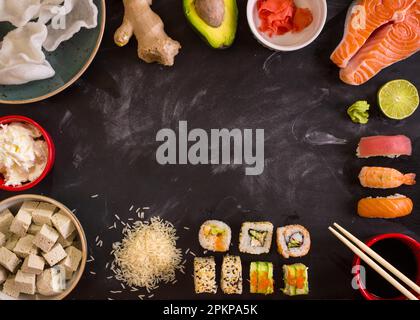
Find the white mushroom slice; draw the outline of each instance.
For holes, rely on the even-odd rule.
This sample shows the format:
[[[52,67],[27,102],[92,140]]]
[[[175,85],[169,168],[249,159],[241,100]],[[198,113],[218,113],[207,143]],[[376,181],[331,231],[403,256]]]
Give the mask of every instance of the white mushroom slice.
[[[58,11],[60,11],[56,16],[52,17],[51,23],[48,27],[48,35],[43,47],[48,51],[55,51],[61,43],[70,39],[83,27],[89,29],[97,27],[98,11],[96,6],[93,2],[93,0],[65,0],[63,8]]]

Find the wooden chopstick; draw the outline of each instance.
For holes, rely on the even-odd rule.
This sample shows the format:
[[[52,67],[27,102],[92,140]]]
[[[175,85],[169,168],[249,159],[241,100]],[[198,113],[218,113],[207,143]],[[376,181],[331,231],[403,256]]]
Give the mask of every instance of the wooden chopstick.
[[[418,300],[416,296],[415,296],[395,279],[392,276],[376,263],[368,256],[337,231],[331,227],[327,228],[341,241],[351,250],[373,269],[377,272],[386,280],[405,296],[411,300]]]
[[[345,229],[336,223],[333,225],[343,234],[349,239],[351,240],[360,248],[380,264],[408,286],[417,293],[420,294],[420,287],[414,282],[407,277],[378,254],[372,249],[349,232]]]

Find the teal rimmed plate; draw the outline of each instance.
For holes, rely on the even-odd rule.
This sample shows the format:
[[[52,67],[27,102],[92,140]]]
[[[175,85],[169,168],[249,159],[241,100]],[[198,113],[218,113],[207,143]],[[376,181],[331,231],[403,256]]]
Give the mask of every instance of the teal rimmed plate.
[[[21,85],[16,85],[0,86],[0,103],[9,104],[20,104],[37,102],[53,96],[64,90],[71,85],[84,73],[91,63],[98,51],[104,33],[106,16],[105,0],[93,0],[98,8],[98,24],[96,28],[92,29],[87,29],[83,28],[69,40],[61,44],[56,51],[50,53],[46,52],[46,57],[56,72],[54,77],[49,79],[36,81]],[[10,24],[6,23],[0,23],[0,40],[12,29]]]

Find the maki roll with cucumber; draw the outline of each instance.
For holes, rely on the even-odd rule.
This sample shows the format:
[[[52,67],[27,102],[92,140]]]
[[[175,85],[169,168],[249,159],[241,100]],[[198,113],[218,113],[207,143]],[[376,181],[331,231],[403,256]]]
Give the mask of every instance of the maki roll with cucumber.
[[[283,265],[283,274],[285,286],[283,290],[282,290],[284,294],[291,296],[300,295],[306,295],[309,293],[308,276],[308,269],[305,265],[300,263],[289,265]]]
[[[221,221],[215,220],[208,220],[203,223],[200,228],[199,233],[199,242],[202,247],[207,250],[218,252],[225,252],[229,250],[231,239],[231,228],[225,223]]]
[[[269,222],[244,222],[241,227],[239,248],[240,252],[246,253],[255,254],[269,253],[271,245],[273,232],[273,224]]]
[[[222,266],[221,279],[221,287],[222,291],[226,294],[242,294],[242,269],[241,260],[239,256],[234,256],[228,255],[223,258]]]
[[[251,262],[250,269],[250,293],[263,294],[265,295],[272,294],[274,291],[273,264],[269,262]]]
[[[304,227],[300,225],[289,225],[283,227],[277,228],[277,247],[278,251],[284,258],[295,257],[300,257],[304,256],[309,252],[311,243],[309,231]]]

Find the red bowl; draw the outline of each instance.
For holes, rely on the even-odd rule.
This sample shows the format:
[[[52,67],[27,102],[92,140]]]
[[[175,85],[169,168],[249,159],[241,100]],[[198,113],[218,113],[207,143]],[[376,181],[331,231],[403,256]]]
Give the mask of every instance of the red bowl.
[[[24,184],[21,186],[5,186],[3,179],[0,178],[0,189],[2,190],[16,192],[27,190],[35,186],[41,182],[51,170],[53,166],[55,159],[55,147],[51,137],[38,123],[31,119],[23,116],[15,115],[0,117],[0,124],[5,124],[13,122],[17,122],[26,123],[32,125],[38,129],[41,133],[44,139],[47,144],[48,150],[48,156],[46,166],[44,170],[40,176],[35,180],[31,182]]]
[[[364,243],[369,247],[372,247],[376,243],[382,240],[389,239],[396,239],[400,241],[406,245],[412,250],[413,254],[416,258],[418,270],[417,269],[416,283],[420,286],[420,243],[414,239],[406,235],[398,233],[390,233],[388,234],[382,234],[371,238]],[[359,290],[364,298],[367,300],[406,300],[407,298],[403,295],[392,298],[388,298],[386,299],[378,296],[368,291],[365,286],[358,286]],[[353,261],[353,268],[360,265],[361,261],[360,257],[356,255]],[[361,284],[360,272],[359,268],[355,268],[356,272],[355,271],[356,282]]]

